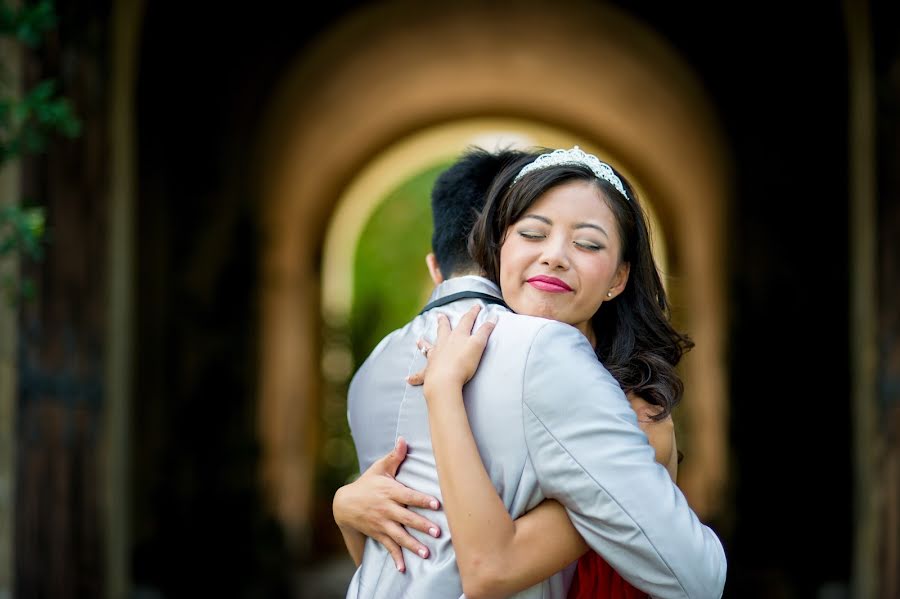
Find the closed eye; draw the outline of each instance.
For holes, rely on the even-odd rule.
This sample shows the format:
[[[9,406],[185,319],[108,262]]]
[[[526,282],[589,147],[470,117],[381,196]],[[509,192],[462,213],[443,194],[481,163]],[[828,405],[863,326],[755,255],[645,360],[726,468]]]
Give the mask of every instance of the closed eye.
[[[538,240],[547,237],[542,233],[536,231],[526,230],[521,230],[517,233],[522,237],[529,240]]]
[[[577,247],[591,251],[599,251],[605,247],[601,245],[590,241],[579,240],[574,242]]]

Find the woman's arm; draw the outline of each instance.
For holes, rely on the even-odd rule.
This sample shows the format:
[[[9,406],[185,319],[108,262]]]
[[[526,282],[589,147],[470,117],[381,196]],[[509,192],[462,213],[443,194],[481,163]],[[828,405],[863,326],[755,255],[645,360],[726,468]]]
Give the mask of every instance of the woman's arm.
[[[570,521],[563,507],[555,501],[546,501],[524,516],[513,521],[486,472],[474,441],[462,401],[461,387],[445,384],[427,390],[432,442],[443,499],[465,595],[471,599],[502,597],[531,586],[547,578],[575,560],[587,550],[587,546]]]
[[[398,483],[394,477],[406,454],[406,443],[401,437],[391,453],[375,463],[355,481],[340,488],[335,495],[333,506],[334,518],[340,529],[347,547],[357,566],[361,563],[366,535],[380,541],[391,553],[399,570],[404,571],[405,567],[400,546],[427,557],[429,550],[401,527],[408,526],[439,537],[440,531],[436,525],[407,509],[407,504],[433,509],[438,503],[435,498],[414,491]],[[515,531],[512,567],[505,567],[503,563],[495,563],[494,568],[516,578],[521,571],[532,575],[508,581],[476,581],[485,587],[484,594],[510,587],[512,592],[524,589],[550,576],[584,553],[588,548],[570,521],[565,509],[555,500],[546,500],[537,507],[514,521]],[[677,454],[671,418],[655,421],[649,418],[658,409],[637,396],[629,395],[632,407],[638,415],[639,424],[656,451],[657,461],[662,462],[669,455],[669,471],[673,478],[677,467]],[[457,539],[454,544],[458,546],[462,543]],[[539,547],[541,551],[530,550]]]
[[[356,566],[359,567],[362,561],[366,536],[355,529],[351,527],[337,523],[348,551]],[[400,565],[398,565],[398,570],[402,571]],[[337,493],[334,499],[337,500]]]
[[[440,316],[437,344],[428,351],[428,366],[423,374],[411,377],[410,382],[416,384],[424,380],[432,440],[445,509],[452,534],[465,595],[471,598],[502,596],[530,587],[563,568],[589,549],[570,521],[564,508],[556,501],[547,501],[513,522],[486,472],[472,434],[462,399],[462,387],[474,374],[493,325],[486,322],[473,336],[470,332],[479,309],[475,308],[464,316],[452,332],[447,317]],[[643,417],[641,424],[652,443],[670,440],[664,419],[658,423]],[[636,397],[631,405],[642,408],[651,405]],[[660,447],[663,454],[672,450]]]
[[[408,509],[407,506],[415,506],[427,509],[438,509],[439,505],[437,499],[409,488],[396,481],[395,476],[407,453],[407,444],[402,437],[397,439],[394,449],[383,458],[373,463],[357,480],[338,489],[333,500],[333,516],[341,532],[348,550],[357,566],[361,563],[366,535],[378,541],[391,553],[398,571],[405,572],[405,564],[402,554],[401,545],[425,559],[429,554],[428,549],[406,531],[405,527],[413,528],[436,537],[440,535],[439,527],[420,515]]]

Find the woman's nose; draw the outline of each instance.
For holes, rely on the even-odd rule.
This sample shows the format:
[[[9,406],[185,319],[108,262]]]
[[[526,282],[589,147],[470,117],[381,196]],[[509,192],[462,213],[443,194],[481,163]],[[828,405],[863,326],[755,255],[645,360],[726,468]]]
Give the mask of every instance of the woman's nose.
[[[541,263],[552,269],[568,269],[569,265],[568,249],[568,245],[563,239],[551,239],[546,240],[542,249]]]

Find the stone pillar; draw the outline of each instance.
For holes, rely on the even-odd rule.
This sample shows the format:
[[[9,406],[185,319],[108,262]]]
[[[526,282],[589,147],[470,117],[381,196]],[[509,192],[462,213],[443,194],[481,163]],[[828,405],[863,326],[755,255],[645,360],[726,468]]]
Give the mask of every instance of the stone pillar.
[[[854,449],[854,511],[855,533],[852,572],[852,596],[861,599],[876,599],[879,583],[878,552],[881,523],[881,509],[877,472],[882,439],[878,432],[876,391],[877,367],[876,332],[877,328],[876,239],[876,179],[875,90],[873,76],[872,40],[868,2],[845,1],[848,42],[849,90],[850,232],[850,326]]]
[[[110,177],[108,212],[109,229],[107,256],[108,279],[107,284],[106,344],[105,361],[106,401],[104,431],[104,538],[106,594],[109,599],[117,599],[130,596],[130,486],[128,474],[131,454],[129,428],[131,414],[134,331],[133,305],[134,231],[136,149],[135,130],[135,79],[138,68],[138,49],[143,4],[142,0],[120,0],[114,3],[111,25],[112,73],[109,93]]]

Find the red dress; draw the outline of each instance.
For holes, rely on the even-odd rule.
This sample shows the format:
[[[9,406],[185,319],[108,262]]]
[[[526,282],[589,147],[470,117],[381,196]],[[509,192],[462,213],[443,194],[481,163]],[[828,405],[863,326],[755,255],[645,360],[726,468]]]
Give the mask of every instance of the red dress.
[[[594,551],[588,551],[578,561],[575,575],[568,594],[568,599],[649,599],[649,595],[635,588],[618,574],[607,562]]]

